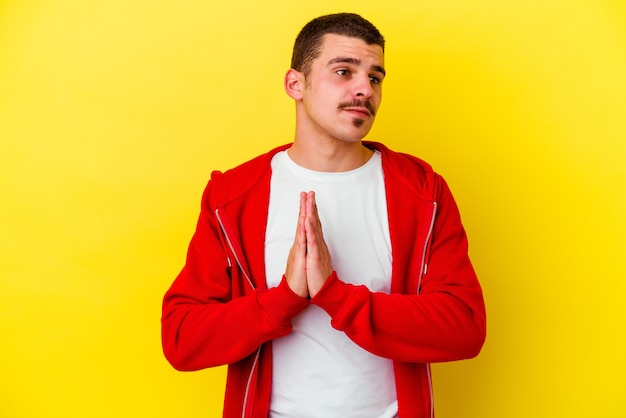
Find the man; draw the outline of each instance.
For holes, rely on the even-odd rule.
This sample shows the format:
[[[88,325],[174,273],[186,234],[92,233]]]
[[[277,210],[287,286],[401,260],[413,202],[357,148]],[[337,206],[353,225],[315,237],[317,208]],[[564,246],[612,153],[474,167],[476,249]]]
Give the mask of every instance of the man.
[[[432,391],[429,363],[476,357],[485,339],[485,313],[482,293],[467,253],[467,241],[455,203],[445,182],[422,160],[392,151],[381,144],[363,141],[373,124],[382,96],[384,38],[372,24],[355,14],[335,14],[314,19],[304,27],[295,42],[291,68],[285,75],[284,88],[296,104],[296,131],[294,141],[224,173],[214,172],[203,195],[200,218],[188,251],[186,265],[163,298],[162,337],[165,356],[178,370],[194,370],[228,364],[224,417],[433,417]]]

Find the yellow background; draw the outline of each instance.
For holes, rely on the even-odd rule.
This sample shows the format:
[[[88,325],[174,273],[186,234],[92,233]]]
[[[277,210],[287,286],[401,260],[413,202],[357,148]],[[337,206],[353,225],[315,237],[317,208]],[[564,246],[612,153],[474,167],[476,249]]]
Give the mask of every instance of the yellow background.
[[[293,138],[293,105],[281,89],[294,37],[305,22],[317,15],[344,10],[329,0],[302,2],[118,0],[0,0],[0,417],[218,417],[221,411],[224,368],[191,373],[174,372],[163,358],[160,345],[160,303],[163,294],[181,267],[198,214],[200,195],[212,169],[226,169]],[[624,417],[626,254],[626,3],[621,0],[552,0],[498,1],[408,0],[340,5],[371,19],[387,37],[385,99],[371,138],[426,159],[447,178],[458,201],[470,239],[471,254],[483,285],[488,309],[488,340],[478,359],[434,366],[438,418],[585,417]]]

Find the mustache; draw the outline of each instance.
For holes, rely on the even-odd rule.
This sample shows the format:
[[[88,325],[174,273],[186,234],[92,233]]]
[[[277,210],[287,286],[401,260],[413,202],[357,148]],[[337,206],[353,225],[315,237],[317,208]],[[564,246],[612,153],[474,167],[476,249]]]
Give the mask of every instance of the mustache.
[[[356,107],[366,108],[371,114],[371,115],[375,117],[376,111],[374,107],[369,100],[362,101],[356,99],[351,101],[341,103],[338,105],[338,109],[342,109]]]

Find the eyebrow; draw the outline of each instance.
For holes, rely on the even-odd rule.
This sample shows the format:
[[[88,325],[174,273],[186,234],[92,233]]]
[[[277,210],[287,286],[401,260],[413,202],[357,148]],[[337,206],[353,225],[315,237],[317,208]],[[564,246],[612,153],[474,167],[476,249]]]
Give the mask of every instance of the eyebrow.
[[[357,66],[361,64],[361,60],[355,59],[357,58],[343,57],[338,57],[330,60],[328,63],[329,66],[334,64],[341,63],[345,63],[355,65]],[[383,75],[387,75],[385,70],[382,66],[374,65],[370,68],[372,69],[383,74]]]

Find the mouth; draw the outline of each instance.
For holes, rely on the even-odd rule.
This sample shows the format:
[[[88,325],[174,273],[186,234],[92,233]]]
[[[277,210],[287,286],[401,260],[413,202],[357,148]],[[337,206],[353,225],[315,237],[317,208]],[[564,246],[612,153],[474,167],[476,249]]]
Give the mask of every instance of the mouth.
[[[354,116],[361,118],[366,118],[370,117],[375,116],[376,113],[373,105],[368,101],[361,101],[358,100],[341,104],[337,107],[340,109],[348,112]]]
[[[358,117],[364,117],[366,118],[372,116],[372,114],[367,108],[359,107],[348,107],[346,108],[341,109],[345,111],[346,111]]]

